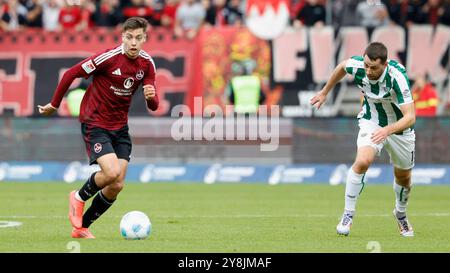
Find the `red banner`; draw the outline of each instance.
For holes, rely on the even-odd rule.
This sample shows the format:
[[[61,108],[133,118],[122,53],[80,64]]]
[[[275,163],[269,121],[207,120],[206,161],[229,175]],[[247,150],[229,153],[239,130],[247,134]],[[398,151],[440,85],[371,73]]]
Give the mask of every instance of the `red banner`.
[[[121,32],[113,32],[102,29],[96,29],[85,33],[68,32],[60,33],[51,33],[31,31],[0,34],[0,114],[6,109],[12,110],[16,116],[26,116],[35,114],[37,104],[47,103],[51,98],[59,80],[65,70],[85,58],[93,54],[115,46],[121,43]],[[176,104],[186,103],[186,92],[191,89],[192,79],[195,72],[192,68],[194,61],[195,42],[182,39],[175,39],[170,31],[163,29],[157,29],[149,31],[149,38],[144,48],[153,58],[157,67],[157,79],[158,90],[161,100],[161,107],[152,115],[169,115],[172,107]],[[145,114],[145,107],[141,107],[135,114]],[[59,114],[67,114],[63,106]]]
[[[214,28],[202,30],[196,40],[176,39],[170,31],[163,29],[157,29],[149,31],[149,38],[144,48],[154,59],[157,69],[157,86],[161,101],[159,109],[151,114],[156,116],[169,115],[172,108],[178,104],[186,104],[193,110],[193,96],[203,96],[205,105],[214,104],[224,106],[223,95],[224,89],[230,78],[230,67],[233,62],[250,61],[255,63],[254,71],[267,83],[270,70],[270,49],[267,43],[254,37],[246,28],[229,28]],[[103,29],[95,29],[89,32],[83,33],[74,32],[50,33],[29,30],[25,32],[7,33],[0,33],[0,114],[6,109],[12,110],[16,116],[27,116],[36,114],[36,105],[46,103],[50,100],[57,85],[65,70],[85,58],[95,53],[115,46],[121,42],[121,34]],[[140,100],[135,98],[131,110],[132,115],[148,115]],[[64,99],[59,111],[59,115],[68,115],[66,104]],[[142,96],[138,91],[137,96]]]

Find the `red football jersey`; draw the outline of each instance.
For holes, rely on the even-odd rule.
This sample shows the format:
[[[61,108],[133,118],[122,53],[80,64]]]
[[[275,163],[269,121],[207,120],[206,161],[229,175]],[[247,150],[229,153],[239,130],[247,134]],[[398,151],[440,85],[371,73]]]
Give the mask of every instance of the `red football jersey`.
[[[110,130],[116,130],[126,125],[128,121],[128,113],[132,97],[135,92],[141,83],[145,85],[149,84],[155,86],[155,74],[156,70],[155,65],[152,59],[145,51],[141,50],[138,57],[134,59],[127,57],[122,46],[120,46],[92,56],[84,60],[73,67],[66,72],[57,89],[51,103],[53,106],[58,107],[65,93],[73,80],[78,77],[83,77],[87,78],[93,75],[93,79],[84,96],[81,104],[79,120],[83,123]],[[157,96],[146,104],[152,110],[157,110],[159,100]]]

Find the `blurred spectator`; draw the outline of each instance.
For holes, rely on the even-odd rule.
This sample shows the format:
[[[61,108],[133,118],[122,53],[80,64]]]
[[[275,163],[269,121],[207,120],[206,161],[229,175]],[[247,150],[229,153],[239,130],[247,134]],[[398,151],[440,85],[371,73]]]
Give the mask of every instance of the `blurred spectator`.
[[[442,7],[442,13],[440,17],[440,22],[445,25],[450,26],[450,0],[444,0]]]
[[[423,7],[425,3],[424,0],[410,0],[408,1],[406,25],[417,24],[423,24],[427,22],[427,17],[423,10]]]
[[[234,25],[241,25],[243,22],[243,12],[239,9],[241,9],[241,0],[230,0],[227,5],[227,0],[214,0],[210,1],[208,0],[204,0],[204,5],[206,9],[206,14],[205,23],[209,25],[215,26]]]
[[[293,0],[291,1],[290,10],[290,17],[293,21],[295,19],[297,15],[306,3],[306,0]],[[346,1],[347,0],[340,0],[342,1]]]
[[[338,28],[344,26],[356,26],[360,24],[361,23],[357,20],[356,13],[356,9],[359,2],[359,0],[337,0],[333,2],[333,8],[332,6],[333,14],[333,23],[334,27]]]
[[[179,0],[166,0],[162,13],[161,18],[161,25],[169,28],[173,28],[175,23],[176,10],[177,10],[179,4]]]
[[[445,13],[445,3],[441,6],[441,0],[410,0],[408,5],[407,16],[407,25],[416,24],[430,24],[435,26],[440,22],[442,22],[443,17]]]
[[[60,3],[60,1],[56,0],[47,0],[42,3],[43,22],[43,26],[44,30],[51,31],[55,31],[59,30],[59,17],[61,8]]]
[[[0,20],[0,26],[3,30],[10,31],[18,30],[25,26],[26,22],[26,16],[27,12],[26,8],[22,5],[16,0],[8,0],[7,3],[8,4],[4,7],[4,11]]]
[[[383,0],[383,2],[387,8],[388,13],[390,18],[392,22],[398,25],[404,25],[406,21],[407,12],[408,4],[408,0]]]
[[[94,22],[96,26],[114,27],[118,25],[122,22],[122,11],[120,8],[120,0],[101,0],[96,2],[95,6],[95,10],[92,15],[91,18]]]
[[[428,0],[426,4],[423,6],[422,11],[425,15],[426,19],[426,23],[428,23],[432,25],[436,25],[439,23],[439,19],[440,15],[444,12],[440,6],[440,0]]]
[[[317,0],[306,0],[305,4],[299,11],[296,16],[294,20],[294,27],[299,27],[303,25],[308,26],[322,26],[325,24],[326,16],[326,11],[324,5]]]
[[[27,10],[26,19],[26,26],[31,27],[37,27],[41,28],[43,26],[42,17],[42,6],[40,2],[42,1],[38,0],[25,0],[27,1],[23,1],[23,4]]]
[[[59,16],[59,23],[61,26],[63,30],[71,29],[80,30],[85,29],[83,28],[87,27],[83,22],[82,14],[82,10],[80,6],[78,5],[74,5],[73,1],[67,0],[65,0],[65,5],[61,8]]]
[[[221,26],[226,25],[226,21],[224,12],[226,4],[226,0],[203,0],[202,2],[206,10],[205,23],[205,24],[213,26]]]
[[[145,0],[131,0],[131,1],[125,8],[124,6],[123,12],[124,20],[128,19],[128,18],[137,16],[142,17],[148,20],[150,24],[154,25],[152,15],[153,17],[153,10],[151,6],[146,5]]]
[[[226,23],[229,25],[242,25],[244,22],[244,16],[243,1],[239,0],[230,0],[226,6],[225,11],[224,10]]]
[[[162,15],[165,4],[165,1],[163,0],[146,0],[146,4],[152,8],[152,20],[149,22],[154,26],[160,26],[162,25],[161,20]]]
[[[197,1],[193,0],[182,0],[180,5],[177,10],[176,14],[175,27],[175,35],[179,37],[186,36],[186,38],[191,39],[195,38],[199,30],[203,23],[206,13],[205,9],[203,5]]]
[[[356,10],[356,15],[357,19],[360,23],[361,26],[368,27],[377,27],[387,25],[389,24],[389,19],[388,12],[385,5],[380,2],[378,3],[374,0],[369,0],[365,1],[362,1],[358,3]]]
[[[424,77],[417,77],[413,86],[412,91],[416,112],[416,116],[421,117],[432,117],[436,116],[437,107],[438,103],[438,97],[437,93],[435,89],[431,83],[426,81]]]
[[[92,19],[92,14],[95,12],[96,8],[95,4],[96,0],[82,0],[81,3],[82,24],[82,29],[91,28],[95,26],[95,24],[93,20]]]

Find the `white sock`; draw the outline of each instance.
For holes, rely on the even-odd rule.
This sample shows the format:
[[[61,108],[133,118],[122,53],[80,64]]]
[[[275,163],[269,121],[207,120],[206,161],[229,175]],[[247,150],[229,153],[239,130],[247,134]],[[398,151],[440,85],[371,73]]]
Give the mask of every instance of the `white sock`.
[[[352,216],[356,208],[356,203],[359,196],[362,191],[364,184],[363,180],[366,173],[360,174],[355,173],[351,168],[350,168],[347,175],[346,185],[345,196],[345,209],[346,213],[350,213]]]
[[[404,213],[406,213],[407,203],[408,203],[409,195],[411,189],[409,188],[403,187],[399,185],[394,181],[393,186],[396,198],[396,203],[395,207],[397,212]]]
[[[83,203],[86,201],[82,200],[82,199],[79,194],[79,192],[78,190],[75,194],[75,198],[79,201],[83,202]]]

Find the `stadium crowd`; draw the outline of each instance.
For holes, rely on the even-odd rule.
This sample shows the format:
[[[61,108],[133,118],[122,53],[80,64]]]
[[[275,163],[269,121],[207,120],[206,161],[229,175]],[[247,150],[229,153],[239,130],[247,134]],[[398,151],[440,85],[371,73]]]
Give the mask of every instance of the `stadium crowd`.
[[[193,37],[200,26],[242,25],[245,19],[246,0],[90,0],[0,0],[0,31],[15,31],[25,28],[42,28],[48,31],[61,31],[69,29],[82,30],[96,26],[113,28],[117,27],[129,17],[138,16],[145,17],[152,26],[161,26],[173,29],[178,36],[184,33],[189,37]],[[450,25],[450,0],[291,0],[290,10],[291,22],[294,27],[332,25],[336,27],[345,26],[356,26],[375,27],[392,24],[407,26],[411,24],[439,24]]]

